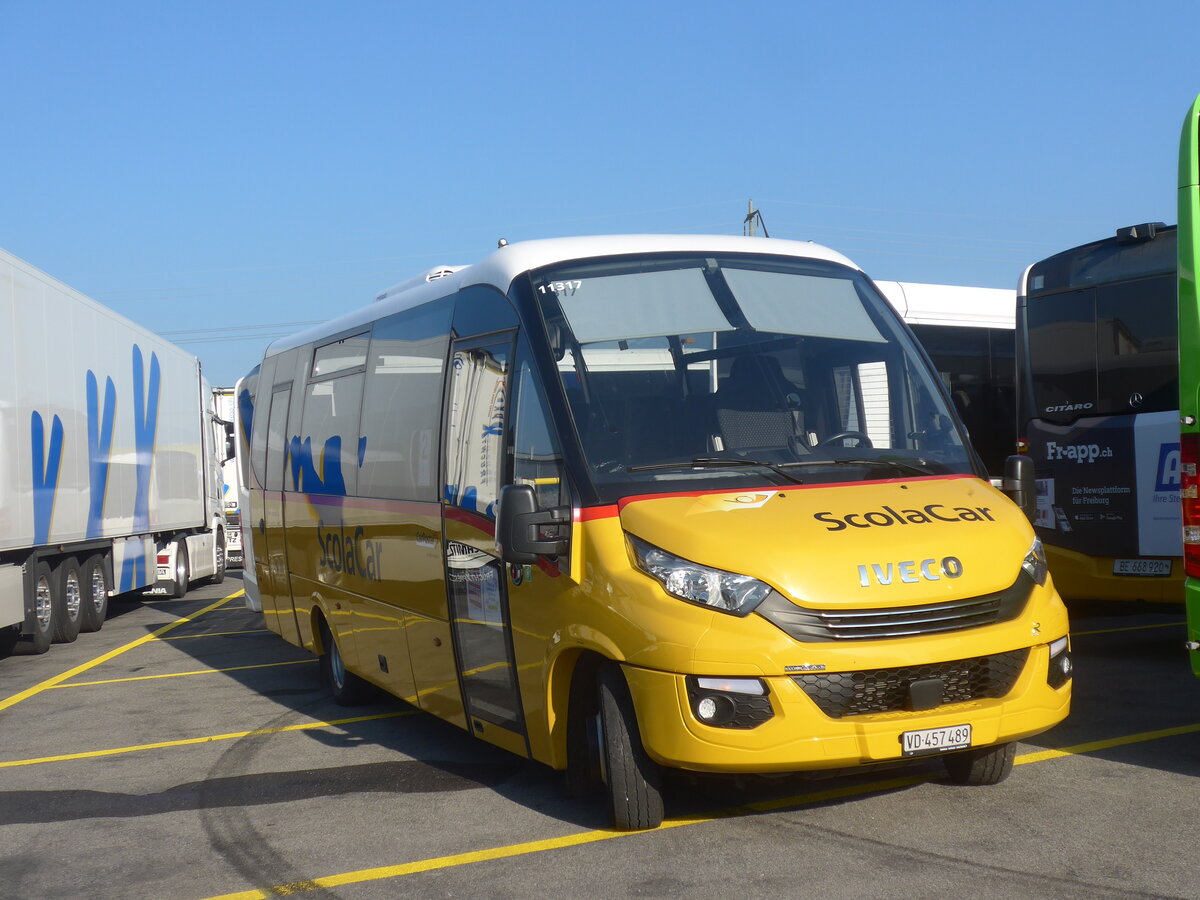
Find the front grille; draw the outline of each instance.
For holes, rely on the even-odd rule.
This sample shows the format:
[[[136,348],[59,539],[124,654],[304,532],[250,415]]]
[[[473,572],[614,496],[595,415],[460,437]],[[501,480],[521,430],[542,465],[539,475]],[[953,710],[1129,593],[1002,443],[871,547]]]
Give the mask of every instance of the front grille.
[[[843,640],[872,640],[916,636],[963,630],[1013,620],[1021,614],[1035,586],[1032,578],[1022,570],[1013,585],[999,592],[948,602],[888,608],[823,610],[799,606],[777,592],[772,592],[756,611],[797,641],[820,642]]]
[[[915,682],[936,679],[942,682],[941,705],[1002,697],[1011,691],[1028,658],[1029,647],[1013,651],[963,660],[853,672],[802,674],[791,676],[824,714],[832,718],[873,713],[884,713],[913,708],[909,688]]]

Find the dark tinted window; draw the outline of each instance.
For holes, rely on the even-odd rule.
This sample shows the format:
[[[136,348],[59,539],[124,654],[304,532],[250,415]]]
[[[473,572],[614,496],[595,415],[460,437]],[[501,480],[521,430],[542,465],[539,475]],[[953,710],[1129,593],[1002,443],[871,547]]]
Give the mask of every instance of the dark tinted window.
[[[1054,421],[1071,421],[1094,410],[1097,400],[1096,363],[1095,290],[1086,290],[1071,293],[1029,299],[1027,313],[1030,366],[1034,392],[1035,416]]]
[[[1178,407],[1177,384],[1177,318],[1174,275],[1167,275],[1136,282],[1100,287],[1097,292],[1097,350],[1099,373],[1099,413],[1147,412],[1173,410]]]
[[[992,473],[1002,472],[1005,458],[1014,451],[1015,441],[1014,332],[1008,329],[926,325],[913,325],[912,329],[928,353],[959,414],[969,431],[972,443]]]

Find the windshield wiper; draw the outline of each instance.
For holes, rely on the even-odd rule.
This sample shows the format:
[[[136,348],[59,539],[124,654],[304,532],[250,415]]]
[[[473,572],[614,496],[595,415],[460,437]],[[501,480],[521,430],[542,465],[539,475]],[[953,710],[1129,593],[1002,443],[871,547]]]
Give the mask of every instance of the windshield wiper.
[[[804,484],[803,480],[784,470],[784,466],[797,465],[793,463],[778,464],[770,462],[745,459],[733,457],[701,457],[693,459],[689,462],[674,462],[634,466],[628,467],[626,471],[631,472],[678,468],[721,468],[744,467],[761,467],[769,469],[791,483]]]
[[[902,462],[897,460],[884,458],[824,458],[786,463],[781,465],[792,467],[831,465],[842,465],[887,466],[904,471],[913,472],[924,475],[938,474],[922,459],[918,459],[913,462]]]

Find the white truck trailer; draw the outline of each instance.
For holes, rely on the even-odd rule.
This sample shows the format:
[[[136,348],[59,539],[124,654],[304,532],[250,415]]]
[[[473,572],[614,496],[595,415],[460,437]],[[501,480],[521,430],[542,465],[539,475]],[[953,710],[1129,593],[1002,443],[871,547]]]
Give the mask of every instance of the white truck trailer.
[[[220,582],[225,568],[221,462],[229,453],[226,432],[216,415],[213,394],[201,375],[200,360],[0,249],[0,657],[20,643],[35,654],[103,625],[111,595],[142,589],[182,597],[191,580],[207,577]]]

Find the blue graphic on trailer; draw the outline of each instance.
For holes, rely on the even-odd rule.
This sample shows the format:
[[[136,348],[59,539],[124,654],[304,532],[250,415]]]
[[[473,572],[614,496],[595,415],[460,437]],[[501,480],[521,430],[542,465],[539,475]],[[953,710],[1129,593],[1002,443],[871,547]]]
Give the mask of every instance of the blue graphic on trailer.
[[[149,510],[150,484],[157,427],[160,387],[160,368],[156,353],[151,353],[148,384],[145,380],[143,356],[140,347],[135,344],[132,353],[136,491],[133,512],[133,526],[136,531],[149,531]],[[152,579],[146,565],[145,552],[125,558],[119,580],[120,590],[125,591],[151,583]]]
[[[33,410],[31,417],[31,437],[33,488],[34,540],[35,546],[48,543],[60,472],[64,439],[62,420],[56,414],[51,424],[49,446],[47,450],[44,422],[40,413]]]
[[[135,453],[136,471],[136,491],[133,515],[133,526],[136,531],[147,531],[149,527],[149,507],[151,474],[156,437],[160,381],[160,368],[156,353],[151,353],[148,385],[144,384],[143,359],[141,349],[135,344],[133,348],[133,373]]]
[[[116,391],[112,378],[106,378],[103,409],[100,408],[97,376],[90,369],[86,375],[87,403],[89,475],[90,486],[88,518],[86,536],[90,538],[101,537],[103,528],[103,515],[111,455],[116,407]]]

